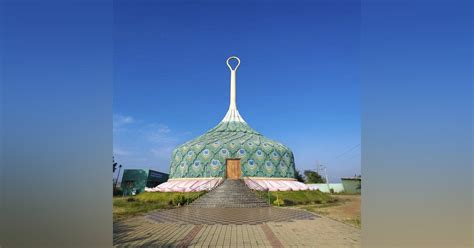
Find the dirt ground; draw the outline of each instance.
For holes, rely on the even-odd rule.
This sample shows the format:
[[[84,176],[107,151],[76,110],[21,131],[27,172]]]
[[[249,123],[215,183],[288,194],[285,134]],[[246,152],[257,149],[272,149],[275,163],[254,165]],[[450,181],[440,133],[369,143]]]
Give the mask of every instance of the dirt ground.
[[[361,195],[335,195],[333,196],[339,199],[336,203],[319,205],[313,205],[301,206],[300,208],[328,217],[332,219],[346,223],[359,228],[361,227]]]

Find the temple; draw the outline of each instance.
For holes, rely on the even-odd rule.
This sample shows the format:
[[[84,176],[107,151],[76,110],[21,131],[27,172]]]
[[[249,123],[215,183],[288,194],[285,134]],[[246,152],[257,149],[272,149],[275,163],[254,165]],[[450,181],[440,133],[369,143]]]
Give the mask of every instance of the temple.
[[[230,102],[228,111],[220,123],[216,126],[202,135],[181,145],[174,149],[170,164],[170,172],[168,181],[153,188],[144,189],[150,192],[158,191],[163,192],[187,192],[207,190],[211,190],[227,179],[242,179],[248,187],[255,190],[285,191],[292,190],[308,190],[308,186],[295,180],[295,165],[293,152],[286,146],[264,136],[250,127],[242,117],[237,109],[236,98],[236,72],[241,62],[238,57],[233,56],[228,58],[226,62],[231,72],[230,87]],[[233,68],[229,62],[236,59],[237,63]]]

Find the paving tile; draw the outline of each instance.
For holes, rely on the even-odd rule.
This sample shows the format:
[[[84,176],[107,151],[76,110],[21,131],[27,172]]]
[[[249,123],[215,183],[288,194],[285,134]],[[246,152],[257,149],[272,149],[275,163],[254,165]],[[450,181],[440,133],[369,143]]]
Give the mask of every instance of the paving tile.
[[[241,209],[237,211],[228,208],[223,212],[217,209],[212,219],[207,217],[213,213],[208,208],[203,212],[183,209],[179,212],[163,213],[158,217],[156,212],[146,216],[136,217],[114,223],[114,245],[118,247],[273,247],[311,247],[332,248],[341,247],[360,248],[360,229],[323,217],[319,217],[311,214],[307,215],[300,212],[286,211],[291,209],[271,208],[265,208],[270,210],[260,211],[254,208],[249,209]],[[257,214],[249,212],[256,210],[260,217],[256,220],[252,220],[249,216],[253,217]],[[199,220],[205,220],[212,224],[194,224]],[[176,216],[183,214],[192,219],[188,220]],[[191,214],[203,214],[205,215],[192,217]],[[242,218],[237,218],[240,213]],[[241,211],[246,210],[247,213]]]
[[[148,218],[159,223],[168,223],[199,224],[205,224],[209,225],[218,224],[228,225],[233,224],[237,225],[250,224],[261,224],[269,222],[286,222],[296,220],[315,219],[320,217],[305,211],[294,209],[277,208],[273,207],[255,208],[245,209],[247,208],[198,208],[184,207],[180,208],[162,211],[158,211],[147,215]]]

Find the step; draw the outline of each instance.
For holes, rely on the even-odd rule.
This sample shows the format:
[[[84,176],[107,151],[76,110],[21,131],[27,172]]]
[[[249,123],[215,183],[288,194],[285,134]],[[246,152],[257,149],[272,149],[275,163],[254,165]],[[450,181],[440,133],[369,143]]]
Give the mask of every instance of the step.
[[[225,180],[221,185],[196,200],[190,204],[190,207],[203,208],[243,208],[250,207],[248,208],[263,207],[270,207],[267,203],[248,188],[245,183],[241,180]]]

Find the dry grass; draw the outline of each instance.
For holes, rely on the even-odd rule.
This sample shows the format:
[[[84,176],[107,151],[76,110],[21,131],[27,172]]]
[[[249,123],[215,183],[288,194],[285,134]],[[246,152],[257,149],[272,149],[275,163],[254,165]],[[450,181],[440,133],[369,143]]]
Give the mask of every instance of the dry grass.
[[[323,215],[336,220],[349,224],[358,228],[361,228],[361,200],[360,195],[339,195],[335,196],[332,196],[338,199],[338,201],[333,203],[325,204],[316,204],[301,206],[298,207],[318,214]]]

